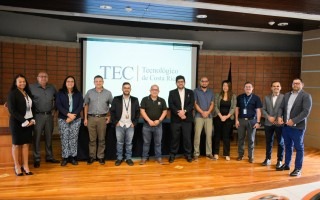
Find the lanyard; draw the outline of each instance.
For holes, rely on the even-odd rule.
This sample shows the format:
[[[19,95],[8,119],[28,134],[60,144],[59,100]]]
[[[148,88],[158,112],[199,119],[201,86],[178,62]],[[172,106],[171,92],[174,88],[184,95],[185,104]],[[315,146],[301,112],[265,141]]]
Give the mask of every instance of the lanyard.
[[[246,100],[246,95],[244,95],[244,100],[245,108],[247,108],[247,106],[250,101],[252,97],[252,93],[247,101]]]
[[[129,100],[127,105],[124,97],[123,100],[127,114],[128,112],[129,106],[131,98],[129,96]]]

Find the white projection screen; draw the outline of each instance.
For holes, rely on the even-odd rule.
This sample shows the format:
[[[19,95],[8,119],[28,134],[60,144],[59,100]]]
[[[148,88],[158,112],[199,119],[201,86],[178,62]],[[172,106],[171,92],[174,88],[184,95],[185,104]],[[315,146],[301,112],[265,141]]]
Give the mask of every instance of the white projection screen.
[[[164,98],[167,102],[169,91],[176,88],[175,77],[182,74],[186,80],[185,88],[194,89],[196,86],[196,76],[199,48],[203,45],[201,41],[166,40],[164,39],[141,38],[79,34],[78,39],[82,43],[83,79],[82,83],[83,95],[90,89],[94,87],[94,76],[101,75],[104,79],[104,87],[112,92],[113,96],[122,95],[122,84],[128,81],[131,85],[131,95],[139,98],[140,102],[144,96],[148,96],[151,85],[156,84],[159,86],[160,90],[159,96]]]

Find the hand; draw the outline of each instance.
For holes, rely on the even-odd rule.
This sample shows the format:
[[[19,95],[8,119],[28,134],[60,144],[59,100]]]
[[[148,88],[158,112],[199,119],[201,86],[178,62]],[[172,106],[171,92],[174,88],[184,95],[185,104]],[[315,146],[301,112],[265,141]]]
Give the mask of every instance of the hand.
[[[182,119],[186,119],[185,113],[184,110],[179,110],[178,112],[178,116]]]
[[[28,125],[26,126],[29,127],[35,124],[34,120],[30,120]]]
[[[71,118],[69,119],[74,120],[75,119],[77,115],[75,114],[69,113],[67,114],[68,118]]]
[[[84,126],[87,126],[88,124],[88,120],[86,119],[84,119]]]
[[[154,123],[155,126],[157,126],[161,123],[160,122],[159,120],[155,120]]]
[[[152,126],[150,127],[155,126],[155,122],[151,120],[149,121],[148,122],[149,126]]]
[[[120,125],[119,121],[116,125],[116,126],[120,126]]]
[[[294,126],[294,121],[293,123],[292,119],[289,119],[286,124],[286,125],[290,126]]]
[[[110,117],[106,117],[106,124],[110,123],[110,119],[111,121]]]
[[[253,127],[254,128],[260,128],[261,124],[260,126],[260,123],[256,123]]]
[[[209,112],[207,111],[203,111],[201,114],[203,118],[207,118],[209,116]]]
[[[240,125],[239,120],[236,120],[235,124],[236,128],[239,128]]]
[[[74,120],[68,117],[66,120],[66,123],[69,123],[73,121]]]
[[[284,122],[282,117],[278,117],[277,122],[280,126],[281,125],[285,123]]]
[[[220,118],[222,122],[225,122],[227,118],[227,116],[221,116]]]
[[[269,116],[268,117],[268,121],[273,124],[275,124],[275,117]]]

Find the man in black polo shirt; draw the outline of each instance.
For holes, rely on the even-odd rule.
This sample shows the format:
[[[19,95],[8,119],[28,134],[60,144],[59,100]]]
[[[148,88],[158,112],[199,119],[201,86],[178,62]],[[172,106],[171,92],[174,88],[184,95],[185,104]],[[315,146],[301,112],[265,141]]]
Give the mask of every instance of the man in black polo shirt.
[[[142,158],[140,164],[143,165],[145,164],[149,156],[149,151],[151,140],[153,134],[154,142],[154,148],[156,160],[159,164],[162,164],[161,142],[162,138],[162,122],[167,114],[167,107],[166,103],[164,99],[159,97],[159,89],[158,85],[152,85],[150,89],[150,95],[142,99],[140,109],[141,116],[143,117],[145,123],[143,125],[143,151]]]
[[[235,125],[238,130],[238,156],[237,160],[239,161],[243,159],[244,153],[244,142],[246,135],[246,130],[248,135],[248,142],[248,152],[249,162],[252,163],[254,162],[254,144],[256,129],[260,127],[261,112],[262,104],[260,98],[256,95],[252,93],[253,89],[253,84],[247,81],[244,86],[245,93],[242,94],[237,97],[237,104],[235,112]]]

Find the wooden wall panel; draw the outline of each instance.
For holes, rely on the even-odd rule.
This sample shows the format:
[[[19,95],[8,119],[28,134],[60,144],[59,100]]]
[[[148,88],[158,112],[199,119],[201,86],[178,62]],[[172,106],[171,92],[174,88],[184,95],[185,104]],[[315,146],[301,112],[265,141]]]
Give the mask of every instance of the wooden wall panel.
[[[320,37],[319,39],[304,41],[303,40],[303,45],[302,54],[305,55],[320,54]]]
[[[319,87],[320,77],[320,70],[317,72],[306,72],[302,71],[301,73],[301,77],[303,81],[305,86],[310,87]]]
[[[301,69],[302,71],[307,70],[319,70],[320,62],[320,56],[309,56],[307,57],[302,57],[302,62]]]
[[[320,29],[316,29],[318,30],[307,31],[303,33],[303,40],[309,39],[320,38],[319,35],[320,37]]]

